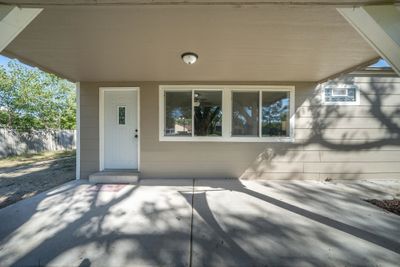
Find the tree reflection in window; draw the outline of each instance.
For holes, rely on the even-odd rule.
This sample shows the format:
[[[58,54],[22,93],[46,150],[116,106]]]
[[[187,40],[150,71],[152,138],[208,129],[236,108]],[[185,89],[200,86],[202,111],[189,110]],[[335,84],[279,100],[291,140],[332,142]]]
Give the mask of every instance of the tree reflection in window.
[[[232,92],[232,136],[259,136],[259,92]]]
[[[269,136],[289,136],[289,92],[262,92],[262,136],[268,137]]]
[[[194,93],[194,134],[197,136],[222,136],[222,91],[200,91],[195,90]]]
[[[121,125],[125,125],[126,115],[126,107],[124,106],[119,106],[118,109],[118,124]]]
[[[192,91],[184,91],[182,92],[165,92],[165,136],[191,136],[192,132]]]

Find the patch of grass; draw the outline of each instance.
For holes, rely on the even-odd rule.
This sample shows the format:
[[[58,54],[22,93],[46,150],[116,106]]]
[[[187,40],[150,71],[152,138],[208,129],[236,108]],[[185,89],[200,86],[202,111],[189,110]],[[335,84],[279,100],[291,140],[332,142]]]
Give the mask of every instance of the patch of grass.
[[[56,151],[44,152],[33,154],[26,154],[15,156],[8,157],[6,158],[0,159],[0,168],[9,167],[15,167],[33,163],[43,161],[57,159],[67,157],[71,157],[76,155],[76,151],[74,150],[70,150],[66,151]]]

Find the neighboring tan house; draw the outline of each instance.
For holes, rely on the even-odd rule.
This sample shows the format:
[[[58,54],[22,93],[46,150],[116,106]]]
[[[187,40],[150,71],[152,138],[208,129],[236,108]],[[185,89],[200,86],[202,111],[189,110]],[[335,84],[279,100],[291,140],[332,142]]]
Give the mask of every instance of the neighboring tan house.
[[[331,179],[400,178],[400,30],[400,10],[392,1],[284,1],[179,1],[141,1],[127,0],[117,4],[110,0],[97,4],[87,0],[78,0],[56,4],[52,1],[31,1],[25,4],[21,1],[22,10],[6,6],[3,18],[15,16],[26,17],[22,11],[30,11],[34,13],[8,41],[3,38],[3,53],[76,82],[78,97],[78,131],[77,178],[85,179],[91,176],[94,181],[133,181],[140,174],[140,178],[232,178],[255,179]],[[392,70],[364,69],[381,57],[391,64]]]

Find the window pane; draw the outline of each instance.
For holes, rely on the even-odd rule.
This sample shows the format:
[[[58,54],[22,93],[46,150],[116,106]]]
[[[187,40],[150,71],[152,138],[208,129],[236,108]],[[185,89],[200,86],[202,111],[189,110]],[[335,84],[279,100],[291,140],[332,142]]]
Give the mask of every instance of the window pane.
[[[262,136],[289,136],[289,92],[262,92]]]
[[[119,125],[125,125],[125,115],[126,107],[120,107],[122,106],[118,107],[118,121]]]
[[[194,91],[194,134],[197,136],[222,136],[222,91]]]
[[[348,102],[346,103],[356,102],[356,95],[357,87],[354,86],[352,87],[347,88],[330,86],[324,89],[325,91],[325,102],[329,103],[333,103]]]
[[[232,92],[232,136],[259,136],[259,92]]]
[[[192,130],[192,92],[165,92],[165,136],[191,136]]]

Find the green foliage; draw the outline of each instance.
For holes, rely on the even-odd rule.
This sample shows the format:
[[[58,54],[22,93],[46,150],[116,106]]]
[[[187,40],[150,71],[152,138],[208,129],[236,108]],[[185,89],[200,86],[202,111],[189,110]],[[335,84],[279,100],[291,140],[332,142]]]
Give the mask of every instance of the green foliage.
[[[75,112],[76,108],[75,99],[75,85],[52,74],[43,72],[36,68],[30,68],[21,64],[14,60],[9,62],[7,70],[0,66],[0,127],[8,127],[23,131],[35,129],[75,129]]]

